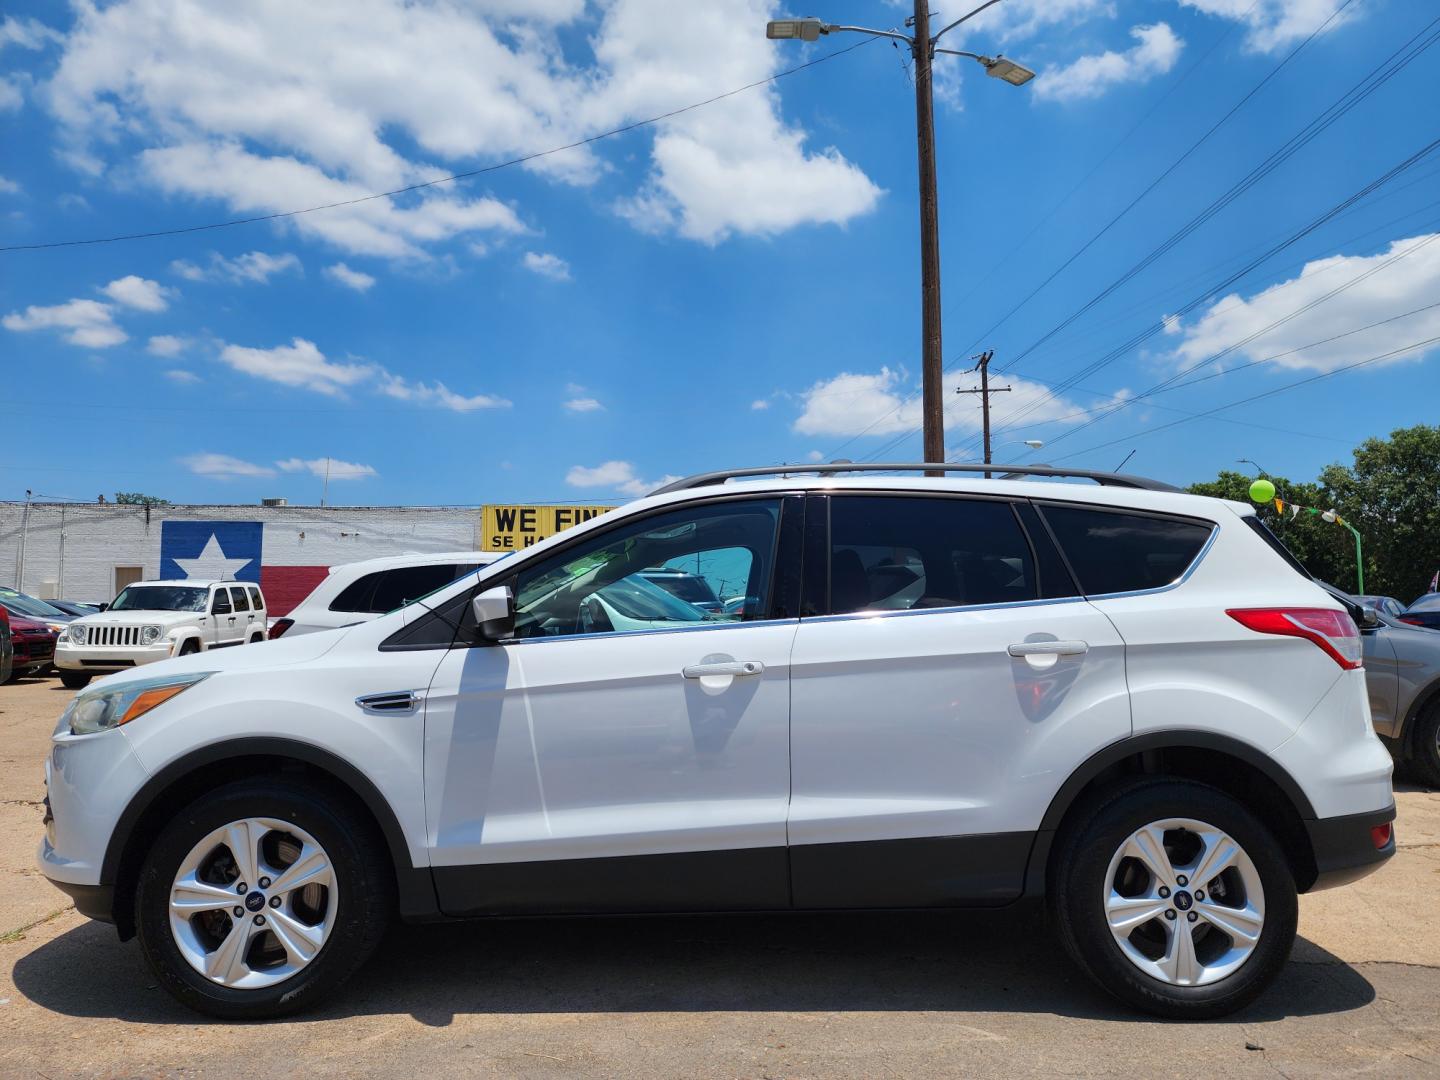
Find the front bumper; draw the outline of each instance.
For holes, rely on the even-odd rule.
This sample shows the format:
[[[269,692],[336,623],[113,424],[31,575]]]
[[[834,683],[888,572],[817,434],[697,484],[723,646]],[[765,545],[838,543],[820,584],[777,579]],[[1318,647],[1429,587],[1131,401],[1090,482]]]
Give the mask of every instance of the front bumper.
[[[1396,852],[1396,839],[1393,824],[1396,817],[1396,809],[1393,803],[1384,810],[1328,818],[1314,819],[1305,822],[1316,861],[1317,878],[1307,891],[1311,892],[1347,884],[1376,871]],[[1375,830],[1389,825],[1383,845],[1377,846]]]
[[[64,670],[94,672],[98,673],[118,671],[159,661],[172,657],[175,643],[167,638],[151,646],[78,646],[63,640],[56,644],[54,652],[54,662],[57,667]]]

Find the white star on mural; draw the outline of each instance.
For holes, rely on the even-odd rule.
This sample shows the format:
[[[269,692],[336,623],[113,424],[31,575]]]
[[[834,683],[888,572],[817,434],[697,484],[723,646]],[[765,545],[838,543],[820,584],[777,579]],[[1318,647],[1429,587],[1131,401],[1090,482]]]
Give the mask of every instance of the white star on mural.
[[[231,559],[226,557],[213,532],[198,558],[188,559],[172,559],[184,572],[188,579],[215,580],[233,580],[238,571],[251,563],[254,559]]]

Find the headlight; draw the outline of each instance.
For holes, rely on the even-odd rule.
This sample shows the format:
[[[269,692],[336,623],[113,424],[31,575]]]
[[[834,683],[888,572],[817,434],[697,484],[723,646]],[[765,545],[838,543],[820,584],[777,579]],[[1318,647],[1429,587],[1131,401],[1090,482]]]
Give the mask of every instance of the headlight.
[[[83,625],[77,625],[72,623],[68,626],[67,631],[69,639],[72,643],[78,646],[82,646],[86,644],[87,636],[87,627]]]
[[[102,686],[79,693],[63,713],[59,727],[63,730],[67,727],[72,735],[85,735],[107,730],[132,721],[210,676],[212,672],[140,680],[107,690]]]
[[[59,622],[49,622],[47,625],[49,629],[58,634],[62,634],[65,630],[67,624]]]
[[[162,627],[155,625],[149,625],[142,627],[140,634],[140,644],[143,646],[153,645],[162,636]]]

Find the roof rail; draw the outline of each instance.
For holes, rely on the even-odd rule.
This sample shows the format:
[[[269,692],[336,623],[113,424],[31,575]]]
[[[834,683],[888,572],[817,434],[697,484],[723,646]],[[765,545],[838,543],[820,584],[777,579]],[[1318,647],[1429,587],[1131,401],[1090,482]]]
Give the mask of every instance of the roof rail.
[[[947,472],[1004,474],[1002,478],[1033,477],[1081,478],[1095,480],[1099,485],[1146,490],[1177,492],[1181,489],[1160,481],[1124,474],[1043,466],[1025,466],[937,463],[831,463],[810,465],[796,464],[726,470],[693,475],[662,486],[650,494],[656,495],[720,484],[730,479],[788,474],[837,474],[861,472]]]

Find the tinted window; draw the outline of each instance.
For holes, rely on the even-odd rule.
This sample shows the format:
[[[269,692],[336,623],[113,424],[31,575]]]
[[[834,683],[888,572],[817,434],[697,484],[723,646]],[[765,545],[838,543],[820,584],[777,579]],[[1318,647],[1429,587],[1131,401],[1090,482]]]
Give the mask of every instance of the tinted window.
[[[399,568],[382,572],[378,577],[368,608],[362,609],[374,613],[390,612],[455,580],[461,569],[453,564],[436,564]]]
[[[129,586],[121,591],[109,608],[113,611],[130,610],[159,610],[204,612],[209,593],[205,587],[180,586]]]
[[[1212,532],[1212,526],[1188,521],[1085,508],[1048,505],[1042,509],[1078,579],[1082,589],[1088,596],[1162,587],[1176,582],[1196,559]]]
[[[211,605],[211,614],[229,614],[232,610],[232,606],[229,599],[228,591],[225,587],[215,588]]]
[[[1418,599],[1410,606],[1409,611],[1430,611],[1440,609],[1440,593],[1430,593]]]
[[[256,586],[249,586],[248,591],[253,609],[258,611],[263,609],[265,605],[261,592]]]
[[[613,529],[522,571],[516,578],[517,615],[516,638],[547,637],[657,629],[677,629],[763,617],[768,613],[780,500],[745,500],[684,509],[650,517]],[[728,613],[709,611],[680,598],[647,577],[645,571],[661,566],[682,567],[704,581],[712,596],[755,597]]]
[[[341,612],[371,612],[370,600],[379,579],[384,575],[381,571],[362,576],[344,588],[329,605],[329,610]]]
[[[234,610],[239,611],[247,611],[250,609],[246,590],[242,587],[232,587],[230,590]]]
[[[836,614],[866,610],[902,610],[1024,601],[1037,598],[1034,561],[1030,546],[1009,502],[909,497],[836,496],[831,499],[830,610]]]

